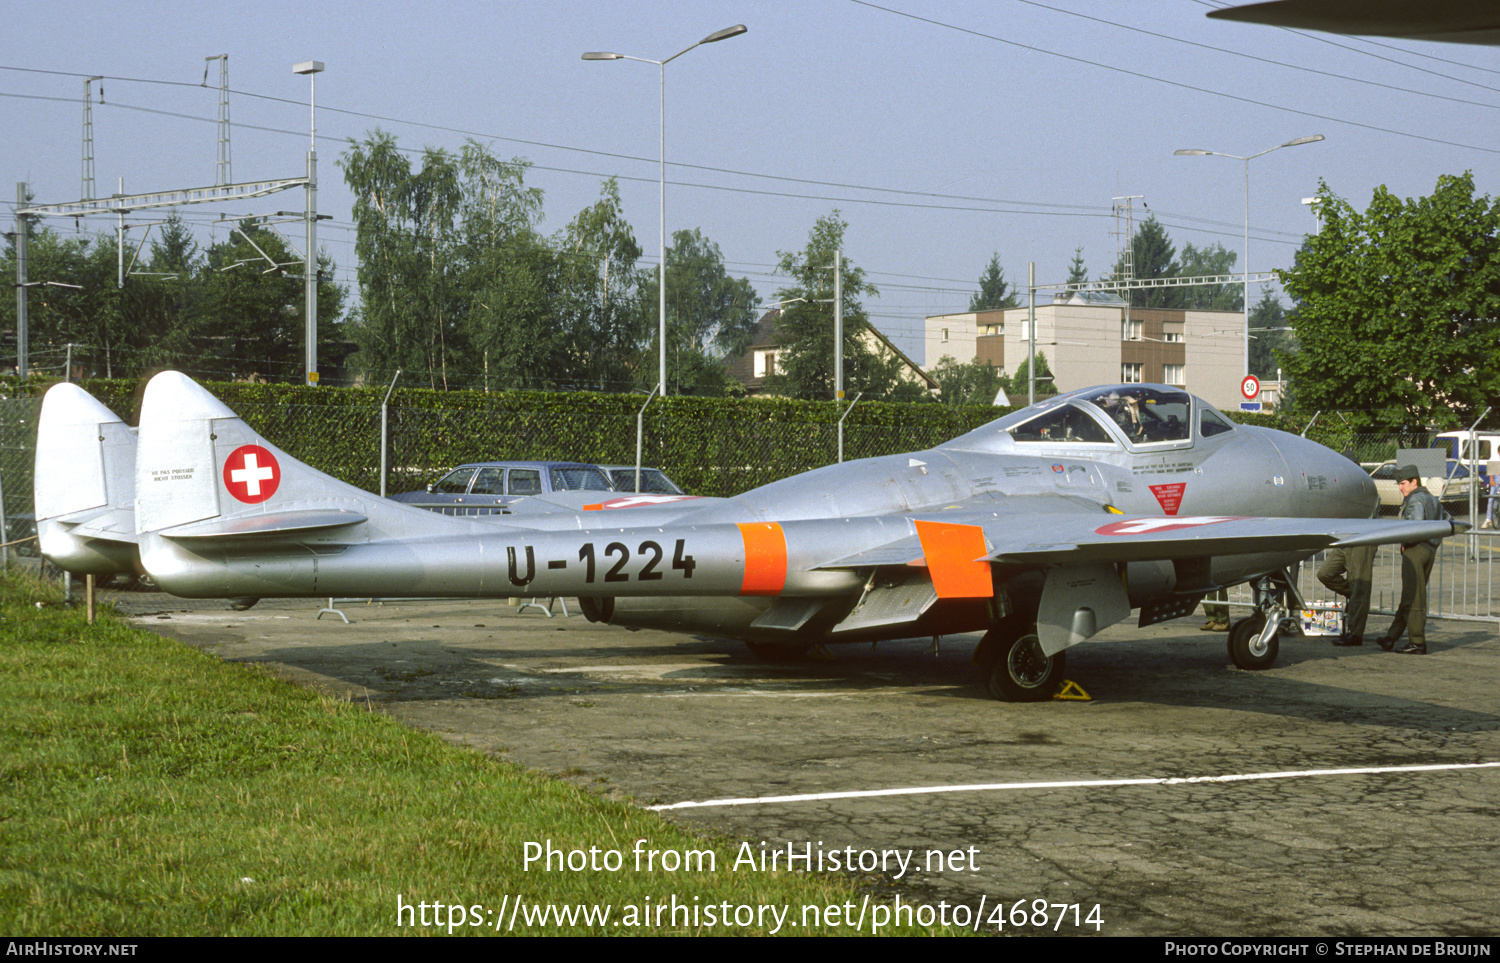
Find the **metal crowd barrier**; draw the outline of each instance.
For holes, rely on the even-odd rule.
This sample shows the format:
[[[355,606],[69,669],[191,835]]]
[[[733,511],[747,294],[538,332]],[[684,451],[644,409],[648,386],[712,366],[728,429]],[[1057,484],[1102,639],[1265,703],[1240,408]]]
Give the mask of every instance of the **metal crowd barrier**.
[[[1473,530],[1464,534],[1444,539],[1436,557],[1429,583],[1428,618],[1500,623],[1500,608],[1495,604],[1496,558],[1500,553],[1500,531]],[[1400,546],[1384,545],[1377,550],[1373,575],[1371,615],[1393,616],[1399,604],[1401,589]],[[1295,580],[1303,600],[1313,609],[1336,600],[1336,596],[1316,580],[1316,572],[1326,556],[1320,553],[1300,566]],[[1252,603],[1249,586],[1240,586],[1230,591],[1229,604],[1241,610]]]

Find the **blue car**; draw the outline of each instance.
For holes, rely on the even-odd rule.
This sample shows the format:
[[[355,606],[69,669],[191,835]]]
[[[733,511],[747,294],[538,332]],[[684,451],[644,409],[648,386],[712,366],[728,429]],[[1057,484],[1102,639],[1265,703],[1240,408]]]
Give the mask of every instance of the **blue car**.
[[[509,506],[520,498],[560,491],[616,491],[608,477],[597,466],[573,462],[515,461],[493,461],[459,466],[421,491],[412,491],[391,496],[393,500],[449,515],[476,515],[509,514]]]

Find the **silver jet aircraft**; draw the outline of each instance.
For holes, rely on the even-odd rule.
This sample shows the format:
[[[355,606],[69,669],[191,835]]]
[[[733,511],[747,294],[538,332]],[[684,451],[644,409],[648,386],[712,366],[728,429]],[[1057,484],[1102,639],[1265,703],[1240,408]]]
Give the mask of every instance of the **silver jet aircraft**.
[[[984,631],[975,659],[993,696],[1014,700],[1047,699],[1061,683],[1066,649],[1139,610],[1141,626],[1189,614],[1209,590],[1249,581],[1258,609],[1229,632],[1229,656],[1243,669],[1272,666],[1290,584],[1285,569],[1328,545],[1411,541],[1454,534],[1453,522],[1369,521],[1377,495],[1359,465],[1319,445],[1286,433],[1233,424],[1200,399],[1168,386],[1133,384],[1087,389],[1038,403],[930,450],[828,466],[722,500],[571,492],[532,500],[512,515],[476,519],[442,516],[375,496],[319,473],[258,436],[228,408],[181,373],[163,372],[149,382],[142,405],[135,476],[135,543],[143,566],[166,591],[185,597],[578,597],[591,620],[717,635],[744,641],[762,658],[794,656],[819,643],[872,641]],[[49,456],[46,474],[39,446],[37,486],[66,485],[62,461]],[[93,464],[105,436],[77,432],[78,458]]]

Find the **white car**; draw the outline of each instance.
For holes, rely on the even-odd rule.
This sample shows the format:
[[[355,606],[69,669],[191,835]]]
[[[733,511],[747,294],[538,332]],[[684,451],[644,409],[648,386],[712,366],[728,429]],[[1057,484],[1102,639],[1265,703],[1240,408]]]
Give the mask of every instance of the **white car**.
[[[1468,468],[1460,462],[1450,459],[1446,461],[1446,477],[1425,477],[1421,479],[1422,485],[1443,502],[1467,502],[1471,487],[1471,477]],[[1379,496],[1382,510],[1398,508],[1404,499],[1398,488],[1395,475],[1397,466],[1393,460],[1374,467],[1370,472]]]

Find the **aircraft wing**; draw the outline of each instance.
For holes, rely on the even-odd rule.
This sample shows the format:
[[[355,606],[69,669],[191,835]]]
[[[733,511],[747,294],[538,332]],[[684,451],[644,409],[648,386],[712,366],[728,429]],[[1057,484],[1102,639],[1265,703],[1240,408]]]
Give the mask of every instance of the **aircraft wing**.
[[[1078,561],[1119,562],[1294,552],[1315,552],[1336,544],[1370,544],[1407,543],[1451,536],[1464,527],[1451,522],[1412,522],[1400,521],[1209,516],[1117,517],[1101,525],[1099,518],[1069,517],[1038,518],[1037,533],[997,533],[994,550],[986,557],[989,561],[1023,564],[1061,564]]]
[[[1491,4],[1466,0],[1427,0],[1421,4],[1406,0],[1270,0],[1262,2],[1211,10],[1205,15],[1212,19],[1236,21],[1334,33],[1488,45],[1500,45],[1500,15]]]
[[[1127,516],[1112,514],[1049,511],[1016,515],[950,513],[913,519],[918,526],[925,524],[942,529],[967,529],[983,539],[970,544],[985,547],[972,561],[1026,565],[1056,565],[1086,562],[1123,562],[1234,555],[1319,551],[1327,547],[1415,542],[1454,535],[1469,527],[1459,522],[1433,521],[1279,518],[1232,516]],[[932,563],[921,538],[914,535],[821,562],[817,568],[831,570]]]
[[[75,537],[98,539],[135,545],[136,539],[134,510],[127,508],[105,508],[97,511],[88,511],[52,519],[61,527]]]
[[[726,501],[726,499],[699,496],[589,491],[566,491],[521,498],[510,505],[510,515],[488,517],[521,526],[536,527],[590,527],[613,524],[622,517],[619,512],[629,510],[630,524],[663,523]],[[564,515],[562,520],[543,517]]]
[[[368,517],[359,511],[346,508],[329,508],[279,512],[227,519],[213,519],[186,524],[171,530],[164,535],[174,540],[239,542],[251,536],[263,536],[268,539],[280,537],[295,537],[307,533],[338,529],[359,524]]]
[[[1187,614],[1209,590],[1272,570],[1331,545],[1406,543],[1450,536],[1466,528],[1461,523],[1219,516],[1125,516],[1094,511],[1056,511],[1064,503],[1054,499],[1043,503],[1053,510],[1022,514],[944,512],[937,517],[910,519],[916,533],[821,562],[818,571],[875,571],[853,609],[833,630],[837,636],[915,624],[937,605],[980,601],[996,604],[994,565],[1044,570],[1038,622],[1041,645],[1049,655],[1089,637],[1141,607],[1143,625]]]

